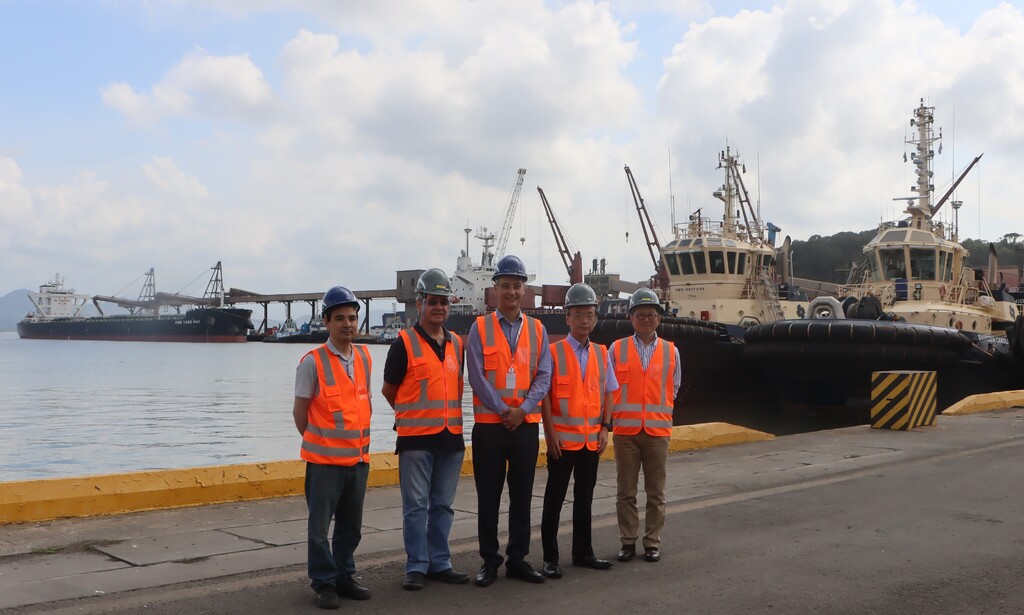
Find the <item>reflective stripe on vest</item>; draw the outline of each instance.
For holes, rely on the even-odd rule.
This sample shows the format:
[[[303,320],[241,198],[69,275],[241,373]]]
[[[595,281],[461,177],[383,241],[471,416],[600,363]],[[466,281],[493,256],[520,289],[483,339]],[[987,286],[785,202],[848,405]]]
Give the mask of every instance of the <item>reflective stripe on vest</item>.
[[[457,335],[450,335],[445,344],[444,362],[439,359],[433,349],[427,346],[419,333],[414,328],[399,332],[407,353],[407,369],[405,377],[397,390],[395,400],[395,425],[398,436],[419,436],[439,433],[446,428],[454,434],[462,434],[462,418],[461,399],[463,388],[462,341]]]
[[[598,440],[602,422],[607,360],[607,349],[599,344],[589,344],[586,374],[581,374],[580,362],[567,338],[550,346],[555,367],[555,374],[550,396],[553,401],[551,412],[552,425],[559,438],[561,449],[578,450],[585,447],[590,450],[599,449]]]
[[[642,430],[653,436],[671,436],[674,403],[673,377],[675,368],[675,349],[672,343],[659,338],[646,370],[642,365],[632,337],[614,341],[611,351],[615,360],[616,374],[620,387],[615,394],[615,404],[613,412],[613,434],[636,435]]]
[[[476,325],[482,348],[482,365],[485,377],[505,403],[509,405],[521,405],[537,372],[543,336],[542,324],[534,318],[524,315],[514,356],[498,321],[497,311],[477,318]],[[477,423],[500,423],[501,419],[499,412],[485,406],[478,396],[474,394],[473,402],[474,418]],[[515,388],[507,387],[507,374],[510,367],[515,367]],[[540,413],[534,412],[525,416],[525,422],[536,423],[540,421]]]
[[[353,345],[353,378],[349,378],[339,358],[324,345],[306,354],[312,354],[315,362],[319,387],[317,395],[311,400],[300,455],[306,461],[320,464],[349,466],[361,462],[369,462],[371,404],[369,396],[369,380],[372,363],[368,352],[364,346]]]

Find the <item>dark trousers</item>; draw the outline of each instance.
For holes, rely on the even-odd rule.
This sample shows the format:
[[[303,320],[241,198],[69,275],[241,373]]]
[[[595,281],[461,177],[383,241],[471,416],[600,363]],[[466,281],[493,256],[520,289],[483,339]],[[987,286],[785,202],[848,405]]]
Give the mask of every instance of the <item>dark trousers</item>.
[[[544,561],[558,563],[559,559],[558,540],[558,531],[561,511],[567,491],[570,477],[574,477],[573,501],[572,552],[573,559],[590,557],[594,555],[592,544],[592,508],[593,494],[596,482],[599,459],[598,452],[584,448],[579,450],[562,450],[560,459],[547,458],[548,478],[544,496],[541,531]]]
[[[474,424],[472,436],[472,451],[474,476],[478,497],[478,532],[481,556],[485,566],[496,569],[504,561],[499,552],[498,531],[498,520],[500,501],[506,478],[506,463],[509,495],[509,536],[506,554],[509,562],[522,562],[529,553],[531,524],[530,515],[533,484],[539,447],[537,423],[523,423],[515,431],[509,431],[501,424]]]
[[[326,465],[306,462],[305,495],[309,514],[308,521],[308,573],[314,590],[346,580],[355,573],[354,552],[361,539],[361,526],[364,497],[368,478],[369,464],[359,463],[352,466]],[[328,541],[328,531],[332,518],[334,522],[333,536]]]

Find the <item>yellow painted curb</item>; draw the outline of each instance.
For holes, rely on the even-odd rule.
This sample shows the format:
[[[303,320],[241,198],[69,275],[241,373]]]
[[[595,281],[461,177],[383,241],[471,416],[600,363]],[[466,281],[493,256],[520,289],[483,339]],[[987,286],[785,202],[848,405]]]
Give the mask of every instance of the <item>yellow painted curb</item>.
[[[942,414],[955,416],[975,413],[1009,409],[1015,407],[1024,407],[1024,390],[1014,390],[980,394],[969,396],[954,404],[942,412]]]
[[[298,495],[303,494],[305,466],[301,459],[263,463],[216,466],[0,483],[0,524],[46,520],[59,518],[109,515],[140,511]],[[724,423],[674,427],[670,447],[672,452],[772,439],[773,435]],[[373,453],[371,458],[368,487],[398,484],[398,456],[393,453]],[[472,475],[472,449],[468,445],[461,473],[464,477]],[[546,449],[542,440],[538,456],[538,467],[546,467]],[[602,459],[614,459],[611,437]]]

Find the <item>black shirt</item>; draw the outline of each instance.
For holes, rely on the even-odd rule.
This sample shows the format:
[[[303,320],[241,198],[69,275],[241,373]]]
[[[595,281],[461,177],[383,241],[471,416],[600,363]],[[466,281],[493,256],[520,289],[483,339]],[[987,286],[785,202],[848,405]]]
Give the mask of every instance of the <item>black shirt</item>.
[[[395,453],[412,450],[453,451],[465,450],[465,444],[462,434],[455,434],[446,428],[435,434],[420,436],[397,436]],[[408,366],[408,357],[403,340],[399,337],[392,344],[389,350],[385,364],[383,377],[385,382],[396,386],[400,386],[405,377]],[[435,339],[428,335],[420,325],[416,324],[413,328],[412,334],[417,334],[428,344],[440,361],[444,363],[446,344],[439,344]],[[446,342],[451,339],[451,332],[444,328]],[[464,362],[464,356],[459,358],[460,369]]]

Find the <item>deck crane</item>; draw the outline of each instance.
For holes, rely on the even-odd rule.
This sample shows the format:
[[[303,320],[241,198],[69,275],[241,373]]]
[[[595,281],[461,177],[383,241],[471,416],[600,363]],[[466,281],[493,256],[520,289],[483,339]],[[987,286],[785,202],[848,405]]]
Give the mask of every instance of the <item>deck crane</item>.
[[[549,223],[552,229],[558,250],[569,277],[570,284],[574,284],[583,282],[581,253],[577,250],[570,249],[568,240],[563,234],[550,206],[543,190],[538,185],[537,189]]]
[[[495,259],[499,259],[504,255],[511,228],[514,221],[516,210],[524,180],[526,169],[520,168],[517,173],[517,179],[513,188],[510,200],[501,225],[498,230],[498,237],[495,252]]]
[[[656,272],[652,280],[652,288],[658,292],[662,300],[666,299],[669,286],[668,273],[662,263],[660,243],[632,173],[627,164],[624,168],[645,237],[646,243]]]

